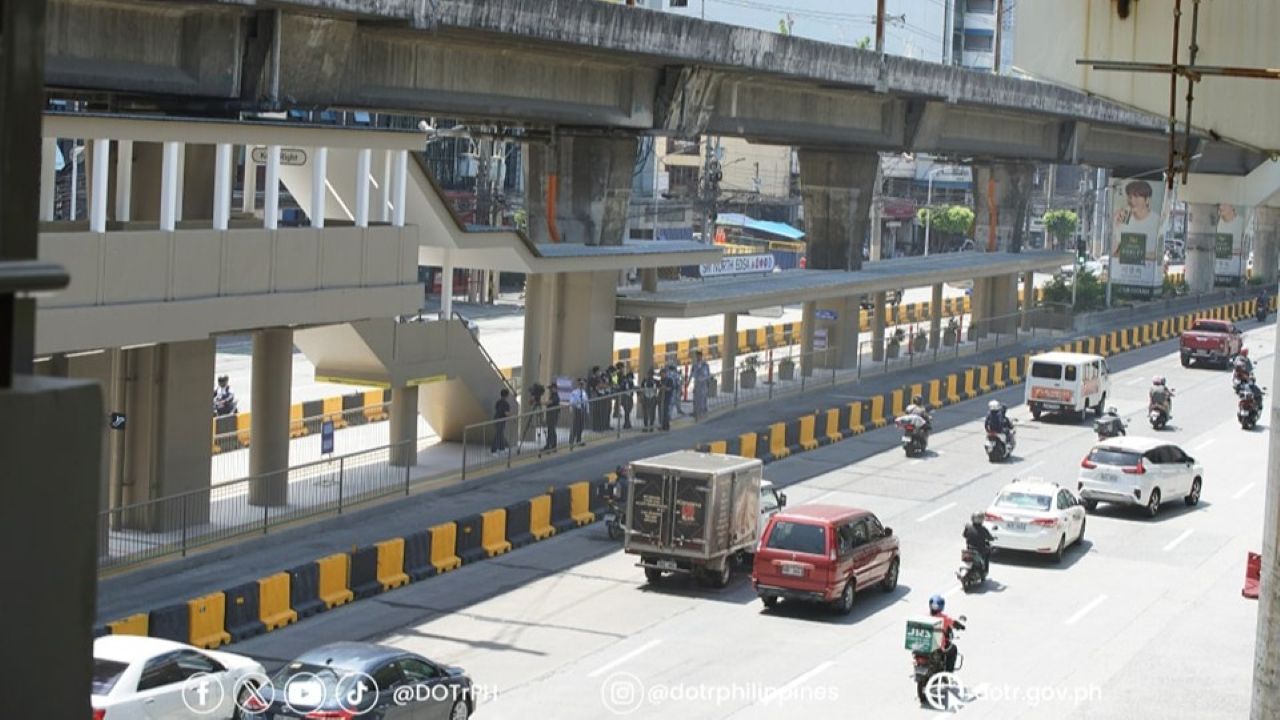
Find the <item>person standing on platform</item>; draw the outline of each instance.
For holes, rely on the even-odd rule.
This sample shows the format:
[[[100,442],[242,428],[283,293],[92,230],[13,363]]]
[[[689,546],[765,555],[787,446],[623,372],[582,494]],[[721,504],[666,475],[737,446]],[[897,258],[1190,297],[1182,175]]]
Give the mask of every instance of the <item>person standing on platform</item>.
[[[706,416],[708,409],[707,405],[711,375],[710,365],[704,359],[703,353],[699,350],[695,352],[695,359],[692,369],[694,388],[694,419],[700,419]]]

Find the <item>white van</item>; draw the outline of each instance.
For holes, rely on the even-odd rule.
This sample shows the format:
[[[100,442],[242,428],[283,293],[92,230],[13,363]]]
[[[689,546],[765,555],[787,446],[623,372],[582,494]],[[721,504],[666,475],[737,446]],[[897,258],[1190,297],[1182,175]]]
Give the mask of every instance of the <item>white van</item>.
[[[1043,412],[1060,412],[1073,419],[1079,419],[1088,410],[1092,409],[1099,416],[1103,414],[1110,385],[1109,369],[1103,356],[1080,353],[1052,352],[1033,356],[1026,374],[1025,400],[1034,418],[1039,419]]]

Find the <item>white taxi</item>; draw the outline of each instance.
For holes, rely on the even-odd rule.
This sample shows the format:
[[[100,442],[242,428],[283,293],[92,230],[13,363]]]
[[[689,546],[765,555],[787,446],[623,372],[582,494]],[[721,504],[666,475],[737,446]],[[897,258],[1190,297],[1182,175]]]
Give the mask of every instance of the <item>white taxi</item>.
[[[1061,562],[1067,546],[1080,542],[1084,538],[1086,515],[1083,502],[1074,492],[1055,483],[1037,480],[1019,481],[1015,480],[1001,489],[985,514],[985,524],[994,536],[993,547],[997,549],[1051,554],[1054,562]]]
[[[252,659],[231,653],[206,650],[159,638],[123,635],[108,635],[95,639],[91,699],[94,720],[221,720],[240,717],[236,700],[246,691],[244,683],[256,678],[265,680],[263,665]]]

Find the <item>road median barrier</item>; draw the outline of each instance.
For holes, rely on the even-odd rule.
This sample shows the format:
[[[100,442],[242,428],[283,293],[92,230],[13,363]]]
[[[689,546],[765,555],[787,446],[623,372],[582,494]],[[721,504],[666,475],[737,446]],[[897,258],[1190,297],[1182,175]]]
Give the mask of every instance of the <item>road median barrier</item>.
[[[178,641],[177,642],[189,643],[190,635],[189,627],[190,613],[187,602],[181,602],[151,610],[148,619],[148,636]]]
[[[487,557],[483,545],[483,515],[476,513],[462,518],[456,521],[457,533],[457,555],[462,561],[463,565],[474,563]]]
[[[349,580],[348,588],[353,595],[353,599],[363,599],[380,593],[382,589],[377,573],[378,552],[375,546],[355,548],[349,555],[350,559]]]
[[[225,616],[224,627],[230,638],[229,642],[237,642],[266,632],[265,624],[261,621],[260,600],[260,590],[257,580],[229,588],[224,591],[225,599]]]
[[[506,540],[510,544],[512,549],[517,549],[533,543],[535,539],[531,531],[531,510],[530,501],[522,500],[504,507],[504,536]]]
[[[490,558],[510,552],[513,546],[505,538],[506,526],[506,509],[495,509],[481,513],[482,525],[481,546],[486,556]]]
[[[374,547],[377,551],[376,568],[376,577],[383,592],[409,584],[411,579],[405,568],[405,538],[394,538],[375,543]]]
[[[570,484],[570,516],[575,524],[580,527],[593,523],[596,515],[591,511],[592,502],[591,493],[591,484],[586,481]]]
[[[290,580],[290,606],[296,613],[299,619],[307,618],[326,609],[325,603],[320,597],[319,565],[315,562],[309,562],[287,570]]]
[[[280,572],[256,581],[259,591],[259,619],[262,623],[265,631],[270,632],[298,621],[299,615],[290,605],[291,592],[289,572]]]
[[[437,569],[432,563],[432,534],[430,530],[420,530],[405,537],[405,555],[404,562],[405,570],[413,583],[433,577],[437,574]]]
[[[205,649],[214,649],[231,642],[231,636],[225,629],[226,595],[222,592],[215,592],[187,601],[189,617],[188,623],[189,637],[186,641],[193,646]]]
[[[438,574],[448,572],[461,567],[462,561],[457,552],[457,524],[453,522],[448,522],[431,527],[431,561]]]
[[[105,628],[109,634],[147,636],[148,634],[148,613],[138,613],[119,620],[115,621],[106,624]]]
[[[550,495],[541,495],[529,500],[530,506],[530,531],[535,541],[540,541],[555,535],[557,531],[551,521],[552,504]]]
[[[315,561],[319,569],[318,590],[319,599],[324,603],[326,610],[346,604],[354,599],[354,593],[349,589],[350,557],[347,553],[336,553]]]

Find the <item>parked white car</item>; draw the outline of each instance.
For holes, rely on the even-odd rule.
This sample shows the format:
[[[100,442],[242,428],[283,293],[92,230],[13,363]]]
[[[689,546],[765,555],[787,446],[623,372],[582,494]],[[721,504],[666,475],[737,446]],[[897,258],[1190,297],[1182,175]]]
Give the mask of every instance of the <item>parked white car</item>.
[[[125,635],[106,635],[94,641],[94,664],[91,701],[95,720],[223,720],[239,717],[235,694],[244,685],[239,682],[250,675],[265,677],[263,666],[253,659],[230,653],[204,650],[180,643],[157,638]]]
[[[1166,498],[1182,498],[1186,505],[1193,506],[1199,502],[1202,488],[1203,468],[1177,445],[1162,440],[1130,436],[1109,439],[1095,445],[1081,463],[1078,488],[1088,510],[1095,510],[1099,501],[1139,506],[1143,507],[1148,516],[1155,517]]]
[[[1055,483],[1035,480],[1021,481],[1015,480],[1001,489],[987,510],[985,524],[995,538],[992,546],[996,549],[1050,554],[1055,564],[1062,561],[1067,546],[1083,541],[1087,516],[1082,501],[1073,491]]]

